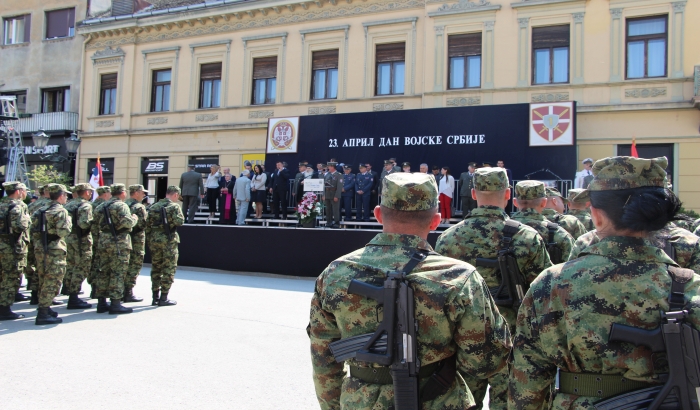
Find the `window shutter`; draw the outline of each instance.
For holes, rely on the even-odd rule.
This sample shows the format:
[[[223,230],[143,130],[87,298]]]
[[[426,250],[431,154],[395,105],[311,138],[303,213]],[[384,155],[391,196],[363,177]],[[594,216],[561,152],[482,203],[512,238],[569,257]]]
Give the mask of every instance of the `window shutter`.
[[[481,55],[482,41],[482,32],[474,33],[454,35],[448,35],[448,57],[452,57],[476,55]]]
[[[220,79],[222,70],[222,63],[215,63],[211,64],[202,64],[200,71],[200,79]]]
[[[101,88],[103,89],[107,89],[116,88],[117,86],[117,73],[112,73],[114,74],[105,74],[101,76]]]
[[[405,61],[405,42],[400,43],[380,44],[376,45],[376,61],[379,63],[383,62],[400,61]]]
[[[30,37],[31,31],[30,26],[31,28],[31,14],[28,14],[24,16],[24,42],[30,42]]]
[[[570,31],[570,25],[558,25],[560,26],[534,27],[532,30],[532,45],[533,49],[556,47],[569,47]]]
[[[313,52],[312,57],[312,70],[326,69],[333,68],[338,68],[338,64],[339,50],[335,49],[336,50],[329,50],[319,51]]]
[[[46,38],[66,37],[69,33],[69,27],[74,27],[74,9],[66,9],[60,10],[51,11],[46,13],[47,21],[47,25]]]
[[[134,0],[112,0],[112,16],[127,15],[134,13]]]
[[[255,58],[253,65],[253,79],[276,78],[277,70],[277,57],[267,57],[265,58]]]

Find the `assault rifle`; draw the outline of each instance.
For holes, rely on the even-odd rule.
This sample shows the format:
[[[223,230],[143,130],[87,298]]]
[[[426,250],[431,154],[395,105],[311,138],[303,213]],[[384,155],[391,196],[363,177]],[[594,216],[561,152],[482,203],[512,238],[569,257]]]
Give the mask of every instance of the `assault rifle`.
[[[162,207],[160,210],[163,222],[163,227],[165,232],[168,237],[168,240],[171,241],[172,239],[172,235],[167,216],[167,213],[165,207]]]
[[[6,235],[10,235],[13,240],[12,242],[15,244],[15,252],[18,252],[17,247],[18,249],[17,243],[19,239],[20,235],[19,235],[13,231],[11,223],[12,223],[11,218],[11,214],[12,210],[16,207],[16,203],[11,203],[8,208],[6,213],[4,222],[4,226],[1,233]]]
[[[79,207],[74,209],[71,216],[72,216],[73,227],[74,231],[75,232],[78,239],[79,252],[82,254],[82,241],[83,235],[82,228],[80,228],[78,221],[79,221],[79,217],[78,215],[79,211]]]
[[[117,250],[118,256],[121,257],[121,256],[118,244],[118,238],[116,230],[112,221],[111,218],[109,211],[109,206],[107,205],[102,208],[106,222],[108,225],[112,234],[115,244],[115,246]]]
[[[547,222],[548,236],[548,242],[546,243],[547,251],[553,264],[557,264],[565,262],[562,252],[561,248],[554,240],[554,236],[558,229],[559,225],[551,222]]]
[[[499,251],[497,259],[476,258],[476,267],[487,267],[500,270],[501,276],[501,284],[497,287],[489,289],[496,305],[501,306],[510,307],[517,310],[522,303],[526,289],[524,279],[518,268],[515,258],[506,251]]]
[[[698,404],[697,390],[700,386],[700,333],[684,321],[688,315],[687,309],[682,311],[661,312],[662,322],[660,326],[654,329],[648,330],[617,324],[612,325],[609,341],[625,342],[648,347],[654,353],[665,353],[669,369],[668,377],[665,384],[623,394],[599,402],[595,405],[598,410],[629,409],[639,409],[656,410],[662,408],[689,410],[696,410],[700,408]]]
[[[348,294],[358,294],[374,300],[383,307],[383,319],[374,333],[339,340],[330,344],[330,349],[338,363],[351,358],[365,362],[388,366],[394,388],[394,409],[399,410],[420,410],[418,377],[419,378],[420,363],[417,356],[416,323],[414,315],[414,301],[413,290],[406,281],[406,277],[427,255],[415,252],[403,270],[389,272],[382,288],[352,279],[348,289]]]

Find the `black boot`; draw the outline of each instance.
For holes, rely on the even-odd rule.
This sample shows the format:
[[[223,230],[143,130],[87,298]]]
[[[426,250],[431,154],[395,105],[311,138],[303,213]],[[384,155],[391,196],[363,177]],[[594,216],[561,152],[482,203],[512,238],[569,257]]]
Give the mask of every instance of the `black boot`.
[[[96,299],[96,290],[95,286],[91,286],[90,299]]]
[[[26,317],[24,315],[15,313],[11,311],[11,307],[9,306],[0,306],[0,321],[9,320],[14,320],[22,318]]]
[[[123,302],[125,303],[134,302],[141,302],[144,300],[141,298],[136,297],[133,293],[133,287],[125,287]]]
[[[159,291],[153,291],[153,295],[152,306],[158,306],[159,298]]]
[[[38,294],[40,292],[32,290],[31,293],[31,298],[29,304],[32,305],[39,305]]]
[[[67,296],[69,295],[68,288],[67,290],[66,286],[62,286],[60,293],[60,295],[64,295]]]
[[[109,311],[111,306],[107,303],[106,298],[100,297],[98,300],[97,309],[97,313],[104,313]]]
[[[120,299],[111,299],[111,304],[109,310],[109,314],[125,314],[132,313],[134,309],[130,308],[127,308],[122,306],[121,301]]]
[[[30,298],[19,292],[17,292],[15,296],[15,302],[20,302],[30,300]]]
[[[61,318],[54,317],[49,313],[48,308],[39,308],[35,323],[37,325],[43,325],[58,324],[63,322]]]
[[[168,297],[168,293],[165,293],[165,292],[161,294],[158,304],[158,306],[172,306],[177,304],[177,302],[176,301],[168,300],[167,295]]]
[[[55,318],[58,317],[58,312],[54,311],[50,306],[48,309],[49,316],[50,315]]]
[[[71,293],[69,296],[68,304],[67,305],[67,309],[87,309],[92,307],[92,305],[86,302],[79,298],[77,293]]]
[[[51,305],[56,306],[65,304],[61,301],[59,301],[55,299],[53,299]]]

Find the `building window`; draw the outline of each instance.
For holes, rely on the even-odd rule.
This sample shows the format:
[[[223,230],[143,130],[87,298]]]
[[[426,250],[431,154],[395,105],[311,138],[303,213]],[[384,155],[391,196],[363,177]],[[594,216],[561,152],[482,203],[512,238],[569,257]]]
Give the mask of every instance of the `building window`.
[[[106,115],[115,114],[116,110],[117,75],[116,72],[112,74],[105,74],[101,76],[100,108],[99,115]]]
[[[171,84],[171,69],[160,70],[152,72],[153,73],[151,107],[151,112],[156,112],[169,111],[170,90]]]
[[[68,111],[70,107],[70,87],[60,87],[62,88],[42,89],[42,113],[57,112]]]
[[[265,104],[274,104],[276,96],[276,84],[277,62],[277,57],[269,57],[265,58],[255,58],[253,64],[253,93],[252,104],[254,105]]]
[[[30,41],[30,35],[31,15],[25,15],[7,18],[4,18],[4,39],[3,44],[7,45],[28,42]]]
[[[376,95],[404,94],[405,74],[405,42],[400,43],[380,44],[376,46],[377,75],[376,82]]]
[[[74,7],[69,9],[54,10],[52,11],[46,12],[46,39],[66,37],[73,37],[75,28],[75,11]]]
[[[656,16],[636,19],[628,19],[626,28],[627,32],[626,41],[627,79],[655,77],[665,77],[667,74],[667,16]]]
[[[339,50],[335,50],[326,50],[313,52],[312,57],[312,70],[313,76],[311,92],[311,99],[337,99],[338,77],[338,64]]]
[[[18,114],[22,114],[26,113],[27,90],[22,91],[12,91],[0,93],[0,96],[15,96],[16,98],[15,105],[16,103],[16,109]]]
[[[220,107],[221,93],[221,81],[222,63],[215,63],[211,64],[202,64],[200,70],[200,99],[199,108],[211,108]]]
[[[469,34],[450,35],[448,38],[448,51],[449,65],[448,67],[449,89],[476,88],[481,87],[481,57],[482,33],[471,33]]]
[[[558,25],[560,26],[534,27],[532,30],[532,54],[533,67],[532,84],[569,83],[569,58],[570,36],[570,29],[569,25]]]

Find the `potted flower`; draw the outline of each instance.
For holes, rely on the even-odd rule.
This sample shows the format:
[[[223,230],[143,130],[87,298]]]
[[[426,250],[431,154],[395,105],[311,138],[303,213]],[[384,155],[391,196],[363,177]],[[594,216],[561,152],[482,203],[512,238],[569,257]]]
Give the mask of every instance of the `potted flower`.
[[[315,193],[311,192],[306,192],[303,196],[296,209],[296,213],[295,214],[302,227],[314,228],[316,217],[320,215],[322,211],[322,205]]]

